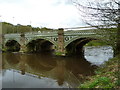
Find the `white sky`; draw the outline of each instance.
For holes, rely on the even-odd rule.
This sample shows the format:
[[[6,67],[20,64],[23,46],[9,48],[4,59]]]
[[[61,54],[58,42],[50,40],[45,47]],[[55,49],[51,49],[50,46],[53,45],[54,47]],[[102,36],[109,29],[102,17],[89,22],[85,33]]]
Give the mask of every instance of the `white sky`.
[[[0,20],[8,22],[15,24],[19,24],[17,23],[24,25],[30,25],[30,24],[35,27],[39,27],[56,28],[62,28],[77,27],[84,26],[84,24],[81,19],[79,13],[78,9],[75,7],[71,1],[72,0],[0,0]]]

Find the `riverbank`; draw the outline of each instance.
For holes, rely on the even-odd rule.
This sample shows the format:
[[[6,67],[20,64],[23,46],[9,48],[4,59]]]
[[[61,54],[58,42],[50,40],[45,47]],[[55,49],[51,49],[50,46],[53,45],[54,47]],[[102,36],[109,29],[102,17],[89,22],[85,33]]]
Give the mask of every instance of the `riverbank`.
[[[89,42],[84,46],[105,46],[108,45],[104,42],[98,40],[94,40]]]
[[[120,60],[119,62],[120,58],[120,54],[119,56],[113,58],[108,61],[95,71],[95,75],[90,77],[87,77],[87,79],[84,83],[79,86],[79,88],[120,88],[120,79],[119,74],[120,76],[120,69],[119,71],[120,67],[118,67],[120,64]]]

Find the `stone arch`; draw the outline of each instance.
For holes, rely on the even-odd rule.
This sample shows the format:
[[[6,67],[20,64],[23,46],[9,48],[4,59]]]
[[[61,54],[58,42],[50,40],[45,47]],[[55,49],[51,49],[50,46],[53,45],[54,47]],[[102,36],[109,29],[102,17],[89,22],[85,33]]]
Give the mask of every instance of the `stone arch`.
[[[57,46],[57,42],[54,41],[48,38],[43,37],[37,38],[39,37],[35,38],[31,38],[27,40],[26,45],[30,42],[34,40],[41,39],[51,42],[53,45]]]
[[[89,37],[77,37],[75,38],[74,38],[70,41],[72,42],[70,42],[65,45],[66,53],[68,55],[79,55],[83,56],[84,54],[83,46],[87,43],[93,40],[100,40],[95,38]]]
[[[48,51],[46,50],[51,51],[53,50],[52,47],[54,44],[51,42],[45,39],[39,38],[34,39],[36,38],[29,40],[29,44],[28,42],[26,45],[28,49],[28,51],[33,52],[37,52]]]
[[[10,39],[5,39],[4,42],[4,46],[8,41],[12,40],[11,41],[13,40],[18,42],[16,43],[19,43],[21,46],[20,41],[17,37],[16,39],[14,38],[8,38]]]
[[[69,41],[65,43],[64,48],[66,48],[69,44],[78,39],[83,38],[91,38],[95,39],[99,40],[97,39],[102,40],[94,36],[89,36],[91,37],[87,36],[77,36],[79,37],[74,37],[69,40]]]
[[[10,39],[6,41],[5,44],[6,50],[12,52],[16,52],[20,51],[20,46],[21,46],[19,42],[17,40],[13,39]]]

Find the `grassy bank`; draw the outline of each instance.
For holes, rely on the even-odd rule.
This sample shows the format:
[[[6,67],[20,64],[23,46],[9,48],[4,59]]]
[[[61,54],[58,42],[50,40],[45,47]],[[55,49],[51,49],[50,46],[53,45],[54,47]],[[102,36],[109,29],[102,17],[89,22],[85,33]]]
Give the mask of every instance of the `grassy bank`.
[[[119,57],[115,57],[115,58],[108,60],[110,61],[105,62],[105,64],[103,65],[95,71],[96,74],[95,75],[91,77],[86,77],[88,78],[84,83],[79,86],[79,88],[120,88],[120,80],[119,75],[120,77],[120,70],[119,72],[120,67],[118,70],[118,66],[120,65],[120,60],[119,62],[120,59]]]
[[[104,42],[96,40],[92,40],[94,41],[91,41],[84,46],[104,46],[108,45]]]

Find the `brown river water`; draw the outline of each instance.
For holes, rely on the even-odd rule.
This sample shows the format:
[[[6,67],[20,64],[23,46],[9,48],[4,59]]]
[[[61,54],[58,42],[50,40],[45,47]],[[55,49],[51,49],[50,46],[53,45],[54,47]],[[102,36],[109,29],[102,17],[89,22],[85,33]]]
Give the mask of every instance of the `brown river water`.
[[[2,87],[5,88],[71,88],[78,87],[84,80],[86,76],[89,76],[94,75],[94,70],[110,58],[114,57],[113,56],[113,51],[111,47],[107,46],[103,46],[101,47],[85,47],[85,51],[84,56],[86,58],[82,58],[78,56],[70,57],[61,57],[52,55],[47,53],[39,54],[30,54],[12,53],[3,53],[2,56],[2,74],[0,77],[0,81],[2,77]]]

